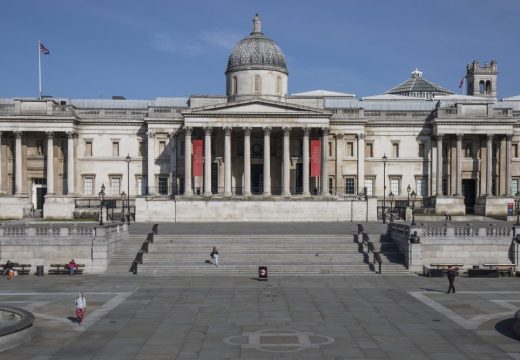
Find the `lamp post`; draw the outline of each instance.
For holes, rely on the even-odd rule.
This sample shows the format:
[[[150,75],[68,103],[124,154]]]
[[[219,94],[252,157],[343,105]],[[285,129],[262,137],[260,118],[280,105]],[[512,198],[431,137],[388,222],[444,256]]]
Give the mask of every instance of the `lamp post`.
[[[125,157],[127,164],[127,222],[129,226],[130,224],[130,204],[129,206],[130,196],[129,185],[130,181],[129,170],[131,159],[131,158],[128,153],[126,159]]]
[[[121,194],[122,202],[122,219],[121,219],[124,224],[125,221],[125,203],[126,195],[124,191],[123,190]]]
[[[520,214],[518,206],[520,202],[520,193],[518,190],[515,195],[516,203],[515,202],[516,218],[516,224],[514,225],[520,225],[520,220],[519,216]]]
[[[411,195],[410,193],[412,200],[412,221],[411,225],[414,226],[416,225],[415,220],[414,214],[415,206],[415,200],[417,195],[415,191],[412,191]]]
[[[383,209],[382,213],[383,223],[386,223],[386,166],[387,158],[385,153],[382,158],[383,164],[383,179],[384,183],[383,200]]]
[[[411,188],[410,184],[408,184],[407,189],[408,196],[407,203],[407,207],[410,207],[410,196]]]
[[[389,194],[390,202],[390,222],[393,222],[393,216],[392,212],[393,208],[393,201],[394,195],[391,191]]]
[[[104,225],[103,218],[103,207],[105,191],[105,187],[102,183],[101,190],[98,194],[100,197],[100,216],[99,225]]]

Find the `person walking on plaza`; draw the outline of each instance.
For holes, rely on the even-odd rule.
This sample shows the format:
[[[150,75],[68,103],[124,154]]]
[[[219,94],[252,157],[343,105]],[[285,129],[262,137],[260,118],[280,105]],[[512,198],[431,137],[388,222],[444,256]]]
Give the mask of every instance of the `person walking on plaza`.
[[[449,291],[453,291],[453,293],[457,293],[456,292],[454,285],[455,278],[457,274],[458,268],[455,267],[450,265],[448,268],[447,275],[449,282],[449,288],[447,292],[448,295],[451,292]]]
[[[75,300],[76,311],[76,315],[79,325],[81,325],[85,316],[86,309],[87,303],[83,292],[80,292],[78,297]]]
[[[213,264],[217,267],[218,267],[218,260],[219,254],[217,249],[215,248],[217,247],[213,247],[213,249],[210,255],[213,260]]]

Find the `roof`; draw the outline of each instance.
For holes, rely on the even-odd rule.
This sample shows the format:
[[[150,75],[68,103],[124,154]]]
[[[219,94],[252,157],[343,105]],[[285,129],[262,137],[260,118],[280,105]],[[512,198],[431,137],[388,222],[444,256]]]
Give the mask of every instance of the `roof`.
[[[355,94],[344,93],[340,92],[325,90],[314,90],[310,91],[292,94],[292,96],[313,97],[355,97]]]
[[[149,106],[154,106],[154,100],[122,100],[100,99],[71,99],[67,102],[77,108],[81,108],[112,109],[145,109]]]
[[[376,101],[374,100],[383,101],[402,101],[406,100],[413,101],[427,101],[423,98],[421,98],[409,96],[400,95],[388,94],[381,94],[383,95],[378,95],[363,97],[362,100],[365,101]]]
[[[518,96],[508,97],[510,98],[504,98],[503,101],[520,101],[520,95],[516,95]]]
[[[387,91],[386,90],[386,94],[399,94],[422,93],[445,94],[452,94],[451,91],[423,78],[422,73],[416,69],[411,75],[409,79]]]

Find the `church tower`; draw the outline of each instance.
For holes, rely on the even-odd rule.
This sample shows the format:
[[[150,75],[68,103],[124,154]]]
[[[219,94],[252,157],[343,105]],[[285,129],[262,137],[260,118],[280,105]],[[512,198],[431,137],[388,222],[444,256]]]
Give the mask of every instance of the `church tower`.
[[[466,76],[467,84],[467,95],[474,96],[496,98],[497,94],[496,88],[497,74],[497,65],[495,60],[493,60],[489,63],[485,63],[481,66],[478,60],[474,60],[472,63],[467,65],[467,72]]]

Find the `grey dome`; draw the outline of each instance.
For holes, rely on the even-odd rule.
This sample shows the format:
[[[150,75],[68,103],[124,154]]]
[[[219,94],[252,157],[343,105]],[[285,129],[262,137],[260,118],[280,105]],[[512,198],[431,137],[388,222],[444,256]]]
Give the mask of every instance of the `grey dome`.
[[[261,31],[261,25],[258,13],[253,20],[254,26],[253,31],[248,37],[240,41],[234,48],[229,56],[226,74],[233,71],[259,69],[260,70],[276,70],[288,74],[285,58],[281,50],[275,42],[265,36]]]

